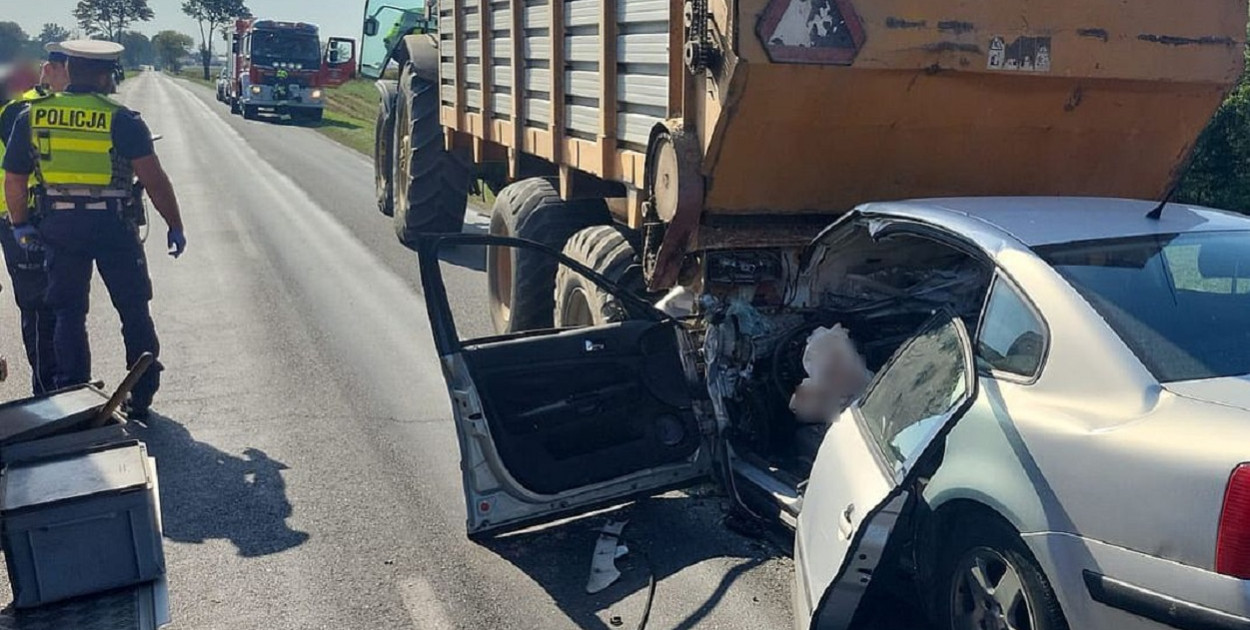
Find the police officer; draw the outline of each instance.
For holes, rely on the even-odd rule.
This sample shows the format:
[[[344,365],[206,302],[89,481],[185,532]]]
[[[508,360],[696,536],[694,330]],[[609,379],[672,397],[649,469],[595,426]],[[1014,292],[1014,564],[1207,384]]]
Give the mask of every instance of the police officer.
[[[138,114],[103,96],[114,91],[113,70],[124,47],[104,41],[74,41],[61,44],[68,57],[70,84],[65,92],[32,101],[15,125],[4,161],[5,190],[17,243],[27,249],[47,248],[48,301],[57,314],[54,341],[58,369],[55,383],[60,388],[88,382],[91,368],[86,328],[89,289],[93,263],[99,271],[121,320],[128,365],[134,365],[144,352],[159,356],[159,344],[149,310],[152,288],[137,228],[130,216],[133,181],[136,176],[169,227],[168,240],[172,256],[181,256],[186,246],[178,203],[170,182],[154,152],[151,133]],[[159,384],[161,367],[158,361],[133,388],[126,410],[132,419],[146,418]],[[36,204],[44,215],[38,228],[29,223],[25,201],[31,176],[37,181]]]
[[[54,389],[56,365],[53,338],[56,317],[45,301],[47,283],[42,252],[25,250],[19,246],[13,234],[4,197],[0,194],[0,243],[11,280],[12,291],[21,315],[21,331],[28,361],[31,368],[33,394],[41,395]],[[33,86],[17,72],[0,83],[0,151],[0,160],[4,155],[6,144],[20,113],[25,110],[28,102],[46,95],[51,91],[64,91],[68,83],[65,56],[58,44],[48,44],[48,61],[43,64],[39,85]]]

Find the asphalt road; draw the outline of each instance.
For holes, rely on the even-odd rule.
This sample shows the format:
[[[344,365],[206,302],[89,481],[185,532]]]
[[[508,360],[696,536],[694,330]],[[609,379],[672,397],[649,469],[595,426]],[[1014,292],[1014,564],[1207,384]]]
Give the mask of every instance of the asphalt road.
[[[729,533],[721,524],[726,503],[712,492],[667,495],[621,508],[613,517],[630,519],[626,534],[635,552],[621,561],[623,580],[597,596],[584,593],[596,531],[608,516],[596,515],[475,545],[465,537],[457,451],[446,394],[433,349],[414,256],[395,241],[389,221],[374,209],[371,162],[308,129],[231,117],[207,89],[149,72],[126,82],[119,99],[142,112],[154,131],[165,136],[157,148],[181,198],[191,247],[180,261],[164,255],[164,229],[155,229],[147,247],[157,295],[153,310],[164,345],[165,385],[144,435],[159,462],[175,629],[239,629],[633,628],[642,610],[648,572],[659,579],[650,628],[790,628],[791,563],[780,546]],[[114,385],[123,375],[119,328],[102,286],[96,283],[91,320],[96,376]],[[16,331],[16,313],[6,293],[0,298],[0,350],[13,367],[13,377],[0,387],[4,400],[24,395],[27,376]],[[486,289],[476,260],[449,266],[448,284],[465,298],[456,305],[471,311]],[[481,217],[474,216],[468,229],[481,229]]]

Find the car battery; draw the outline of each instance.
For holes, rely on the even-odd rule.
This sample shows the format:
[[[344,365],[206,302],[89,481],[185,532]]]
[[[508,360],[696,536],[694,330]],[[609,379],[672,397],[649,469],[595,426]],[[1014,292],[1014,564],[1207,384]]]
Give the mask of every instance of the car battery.
[[[153,581],[165,573],[154,467],[142,443],[132,442],[50,459],[10,464],[0,476],[0,537],[17,608],[27,608]]]

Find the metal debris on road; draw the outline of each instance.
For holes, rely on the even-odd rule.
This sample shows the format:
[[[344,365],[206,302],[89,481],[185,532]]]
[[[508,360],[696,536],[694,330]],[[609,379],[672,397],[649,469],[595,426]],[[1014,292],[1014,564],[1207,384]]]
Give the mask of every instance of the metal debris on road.
[[[605,525],[600,531],[600,535],[597,540],[592,560],[590,574],[586,589],[588,594],[595,594],[604,590],[613,584],[620,578],[621,574],[615,565],[615,561],[628,553],[628,548],[620,542],[621,534],[628,521],[613,521]]]

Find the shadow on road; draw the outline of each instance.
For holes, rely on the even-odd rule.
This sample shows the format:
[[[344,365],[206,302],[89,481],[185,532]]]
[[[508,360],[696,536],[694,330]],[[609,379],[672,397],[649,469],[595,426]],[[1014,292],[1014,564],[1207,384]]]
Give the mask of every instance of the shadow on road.
[[[785,555],[781,549],[772,544],[727,533],[708,532],[709,527],[719,528],[724,504],[720,498],[667,496],[649,499],[602,514],[485,541],[481,544],[520,569],[545,589],[578,628],[612,630],[618,625],[604,620],[619,617],[621,627],[634,627],[642,612],[643,598],[651,573],[657,581],[656,608],[668,596],[701,602],[675,628],[684,629],[702,627],[707,617],[746,573],[772,558]],[[586,591],[592,553],[601,528],[609,521],[629,520],[622,536],[631,553],[616,561],[622,577],[606,590],[591,596]],[[713,558],[732,564],[719,583],[707,586],[707,593],[675,592],[666,589],[665,579]]]
[[[228,539],[235,545],[241,557],[260,557],[294,548],[308,540],[309,534],[290,529],[286,522],[292,511],[281,474],[288,467],[256,449],[246,449],[241,457],[226,453],[206,443],[198,442],[182,424],[154,413],[146,427],[138,431],[138,437],[148,444],[149,451],[157,460],[165,537],[178,542],[201,543],[210,539]]]

